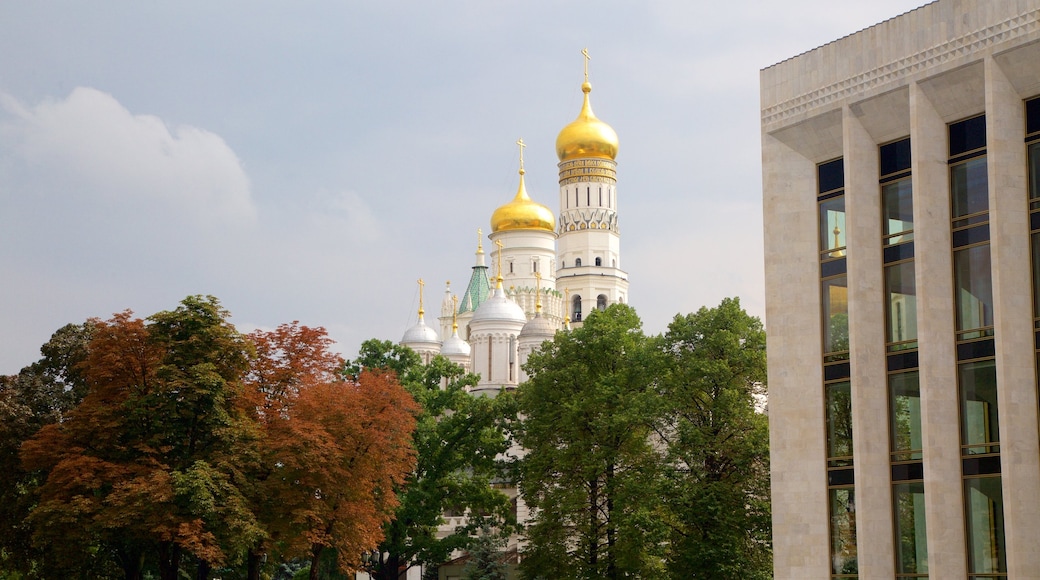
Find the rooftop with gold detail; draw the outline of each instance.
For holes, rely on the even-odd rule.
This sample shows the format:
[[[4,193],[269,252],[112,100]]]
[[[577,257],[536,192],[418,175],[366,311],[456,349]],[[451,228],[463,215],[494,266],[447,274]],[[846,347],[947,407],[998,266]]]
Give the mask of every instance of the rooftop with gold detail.
[[[496,209],[491,218],[491,227],[493,232],[512,230],[529,229],[555,231],[555,216],[549,208],[532,200],[527,193],[524,180],[523,157],[523,149],[525,145],[521,139],[516,142],[520,149],[520,167],[519,171],[520,179],[517,193],[512,201]]]
[[[560,132],[556,141],[556,150],[560,162],[580,158],[598,158],[615,160],[619,144],[617,134],[610,125],[598,119],[592,111],[589,95],[592,88],[588,78],[588,62],[590,58],[587,49],[582,49],[585,60],[585,80],[581,87],[584,94],[583,105],[576,120],[564,127]]]

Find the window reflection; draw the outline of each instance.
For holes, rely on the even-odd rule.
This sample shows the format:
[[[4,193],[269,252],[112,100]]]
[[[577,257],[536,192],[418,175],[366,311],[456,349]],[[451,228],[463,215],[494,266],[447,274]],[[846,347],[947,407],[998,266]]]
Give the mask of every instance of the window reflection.
[[[827,443],[829,466],[847,466],[852,464],[853,443],[851,403],[851,384],[847,381],[826,385],[826,411]]]
[[[922,459],[922,449],[921,404],[918,370],[894,374],[889,376],[890,398],[890,420],[892,432],[892,445],[893,459],[899,461]]]
[[[917,341],[917,327],[916,294],[915,269],[914,262],[910,261],[886,267],[885,274],[886,292],[887,296],[886,303],[888,327],[888,343],[913,341]],[[916,346],[916,342],[907,345],[908,349]]]
[[[953,219],[988,211],[988,184],[987,165],[985,157],[977,157],[951,167],[951,197],[952,201],[951,210]]]
[[[958,380],[960,389],[962,442],[965,454],[974,454],[995,453],[999,451],[999,429],[995,361],[992,359],[984,361],[965,363],[958,366]]]
[[[855,493],[853,487],[830,489],[831,547],[832,574],[858,574]]]
[[[991,278],[990,247],[986,244],[960,250],[954,251],[954,266],[957,314],[957,331],[963,331],[991,327],[993,326],[993,291]],[[982,332],[959,337],[963,338],[971,338],[984,335]]]
[[[893,498],[895,509],[895,519],[897,546],[896,561],[897,565],[896,574],[928,574],[927,536],[925,515],[924,482],[898,483],[893,486]]]
[[[845,236],[846,225],[845,214],[845,202],[843,196],[838,196],[823,201],[819,203],[820,246],[823,259],[841,257],[845,255],[843,249],[846,245]]]
[[[824,354],[832,353],[847,352],[849,348],[848,290],[847,288],[847,276],[839,276],[822,281]]]
[[[1007,572],[1004,532],[1004,514],[1002,498],[1001,477],[993,477],[971,478],[964,481],[965,506],[969,553],[969,574],[1003,574]]]
[[[884,215],[883,225],[886,244],[896,244],[912,240],[913,222],[912,187],[910,177],[882,186],[882,199]]]

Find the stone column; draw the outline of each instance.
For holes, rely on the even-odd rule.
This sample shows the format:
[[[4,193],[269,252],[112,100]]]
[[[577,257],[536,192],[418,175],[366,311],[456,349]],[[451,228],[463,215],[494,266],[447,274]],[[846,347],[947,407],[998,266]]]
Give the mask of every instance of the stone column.
[[[997,383],[1005,535],[1009,578],[1040,579],[1040,468],[1040,444],[1038,440],[1038,406],[1033,343],[1030,244],[1028,217],[1027,170],[1023,139],[1025,123],[1023,102],[995,60],[988,56],[985,61],[987,150]]]
[[[770,134],[763,134],[763,197],[765,214],[772,217],[765,224],[765,275],[767,283],[766,309],[769,409],[784,421],[770,421],[771,486],[775,578],[779,580],[830,577],[830,553],[826,479],[826,471],[819,266],[815,163]]]
[[[865,578],[890,578],[894,576],[892,505],[889,446],[889,429],[885,341],[884,284],[881,245],[881,200],[879,184],[879,148],[861,123],[846,106],[843,110],[843,121],[848,289],[854,458],[856,499],[857,549],[860,577]]]
[[[929,578],[963,578],[966,570],[965,539],[962,490],[958,392],[956,371],[950,204],[947,138],[947,126],[918,84],[912,83],[910,88],[912,175],[914,214],[915,256],[918,315],[921,406],[924,455],[923,459]]]

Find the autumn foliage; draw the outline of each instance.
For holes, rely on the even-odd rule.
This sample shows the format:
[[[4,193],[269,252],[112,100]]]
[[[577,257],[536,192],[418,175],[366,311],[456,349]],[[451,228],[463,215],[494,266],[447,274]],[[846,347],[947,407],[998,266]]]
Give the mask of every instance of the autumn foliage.
[[[90,321],[92,332],[74,372],[82,374],[84,397],[66,412],[38,428],[21,446],[18,470],[21,496],[31,499],[24,525],[31,533],[31,546],[18,547],[41,563],[22,569],[27,577],[107,577],[116,569],[127,579],[138,579],[151,569],[163,580],[178,578],[183,563],[197,567],[196,578],[206,578],[212,568],[246,566],[250,578],[259,578],[259,563],[265,555],[311,559],[314,578],[319,556],[332,549],[343,572],[360,567],[360,554],[377,546],[397,502],[394,490],[414,467],[415,458],[410,443],[418,408],[392,375],[363,374],[348,381],[342,373],[343,363],[323,329],[288,323],[271,332],[238,333],[215,298],[196,296],[185,299],[178,308],[141,319],[126,311],[106,321]],[[0,387],[4,415],[15,412],[12,402],[30,389],[12,390],[7,377]],[[5,541],[0,556],[12,549]]]

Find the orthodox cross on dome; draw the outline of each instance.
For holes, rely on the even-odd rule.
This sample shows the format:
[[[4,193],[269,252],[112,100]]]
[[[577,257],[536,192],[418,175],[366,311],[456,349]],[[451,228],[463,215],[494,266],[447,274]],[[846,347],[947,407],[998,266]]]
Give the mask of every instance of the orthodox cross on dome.
[[[522,176],[525,173],[524,166],[523,152],[526,145],[521,136],[516,142],[519,148],[519,159],[520,167],[519,172]]]
[[[482,229],[478,228],[477,232],[478,236],[478,254],[483,254],[482,241]]]
[[[417,282],[419,286],[419,308],[418,313],[421,319],[424,313],[423,302],[423,288],[425,284],[424,280],[421,277]]]
[[[503,280],[502,271],[502,252],[503,244],[501,240],[495,240],[494,244],[498,247],[497,280],[499,288],[501,288],[501,284]]]
[[[587,83],[589,79],[588,66],[589,60],[591,59],[587,47],[581,50],[581,52],[584,57],[584,74],[585,80]]]

